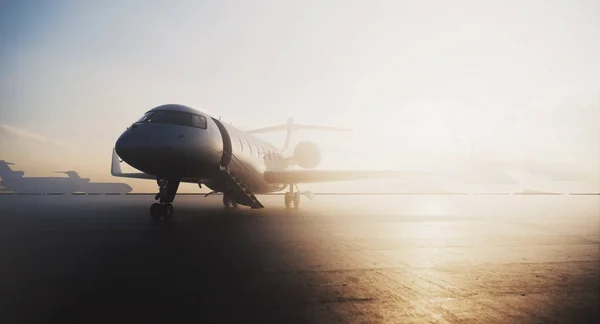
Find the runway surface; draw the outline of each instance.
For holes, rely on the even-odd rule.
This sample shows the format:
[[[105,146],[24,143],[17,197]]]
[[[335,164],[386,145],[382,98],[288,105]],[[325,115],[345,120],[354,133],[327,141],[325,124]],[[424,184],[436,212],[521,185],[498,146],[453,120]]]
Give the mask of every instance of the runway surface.
[[[600,196],[325,196],[312,201],[303,200],[301,209],[288,211],[281,207],[283,196],[259,197],[267,209],[253,210],[244,207],[224,211],[219,197],[181,196],[175,200],[175,219],[170,223],[153,223],[148,215],[152,196],[0,196],[0,323],[34,322],[121,323],[177,322],[374,323],[600,323]]]

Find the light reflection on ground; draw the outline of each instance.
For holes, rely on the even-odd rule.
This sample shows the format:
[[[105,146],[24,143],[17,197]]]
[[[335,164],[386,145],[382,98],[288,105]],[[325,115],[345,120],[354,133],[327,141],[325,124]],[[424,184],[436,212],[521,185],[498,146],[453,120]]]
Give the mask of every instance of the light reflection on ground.
[[[79,314],[82,322],[92,314],[107,315],[125,312],[136,318],[143,316],[154,319],[162,309],[164,318],[171,318],[175,312],[188,315],[243,316],[245,321],[270,317],[281,323],[296,322],[324,323],[357,322],[537,323],[544,322],[598,322],[600,254],[600,196],[505,196],[389,195],[385,196],[317,196],[314,201],[304,199],[299,210],[285,210],[282,196],[258,196],[267,208],[258,210],[246,208],[223,210],[220,197],[180,196],[175,201],[175,222],[156,226],[148,218],[148,207],[153,201],[153,196],[0,196],[0,242],[3,247],[18,246],[18,250],[8,248],[0,250],[7,278],[22,278],[3,288],[13,310],[22,305],[26,315],[35,299],[49,311],[61,303],[69,304],[74,296],[84,296],[63,314]],[[169,296],[175,299],[159,299],[154,296]]]

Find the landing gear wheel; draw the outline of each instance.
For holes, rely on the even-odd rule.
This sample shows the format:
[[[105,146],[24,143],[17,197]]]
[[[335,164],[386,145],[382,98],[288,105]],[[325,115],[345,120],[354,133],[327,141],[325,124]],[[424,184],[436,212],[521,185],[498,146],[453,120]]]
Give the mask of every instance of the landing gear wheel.
[[[157,203],[155,203],[151,205],[150,214],[151,212],[151,217],[154,221],[158,221],[160,219],[162,212],[162,208],[161,204]]]
[[[226,208],[230,208],[231,207],[235,208],[238,207],[238,203],[232,196],[228,194],[224,194],[223,197],[223,203]]]
[[[161,217],[165,220],[172,220],[174,213],[174,209],[172,203],[175,197],[180,183],[180,179],[158,179],[157,183],[159,187],[159,192],[154,198],[160,202],[151,205],[150,213],[153,220],[156,221],[160,219]]]
[[[229,196],[230,195],[224,194],[223,195],[223,205],[227,208],[228,208],[232,206],[232,202]]]
[[[167,220],[171,220],[173,218],[174,210],[173,206],[171,204],[167,203],[166,203],[162,205],[162,215],[163,219]]]
[[[297,209],[299,207],[300,199],[300,193],[298,192],[294,192],[292,198],[293,204],[295,209]]]
[[[174,209],[172,205],[168,203],[161,204],[159,203],[155,203],[151,205],[151,216],[154,221],[158,221],[161,217],[166,220],[171,220],[173,217],[174,213]]]
[[[290,208],[290,207],[292,200],[292,193],[290,192],[286,192],[285,195],[285,206],[286,208]]]

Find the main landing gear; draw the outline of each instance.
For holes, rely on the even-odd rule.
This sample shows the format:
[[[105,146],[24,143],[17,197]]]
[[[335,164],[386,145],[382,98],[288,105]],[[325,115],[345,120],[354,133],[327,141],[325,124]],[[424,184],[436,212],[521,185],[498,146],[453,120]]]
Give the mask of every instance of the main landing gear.
[[[152,204],[150,211],[151,216],[154,221],[158,220],[162,217],[163,219],[168,220],[172,219],[174,212],[172,204],[174,200],[180,181],[178,180],[172,180],[158,179],[157,183],[159,187],[159,193],[155,196],[155,200],[160,202]]]
[[[298,191],[294,191],[295,184],[289,184],[289,191],[285,193],[285,206],[286,208],[290,208],[293,203],[293,207],[297,209],[299,207],[300,199],[300,192]]]
[[[235,207],[233,208],[238,207],[238,204],[231,193],[223,193],[223,203],[226,208]]]

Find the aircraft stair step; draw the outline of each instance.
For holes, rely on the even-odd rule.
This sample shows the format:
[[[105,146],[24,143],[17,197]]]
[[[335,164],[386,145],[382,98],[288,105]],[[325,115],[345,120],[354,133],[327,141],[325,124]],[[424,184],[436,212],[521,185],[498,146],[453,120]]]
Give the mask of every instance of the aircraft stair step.
[[[235,175],[235,173],[228,169],[225,169],[224,172],[232,181],[235,185],[237,190],[242,192],[244,196],[240,203],[245,203],[254,209],[259,208],[265,208],[262,204],[246,185],[244,184],[242,180]]]

